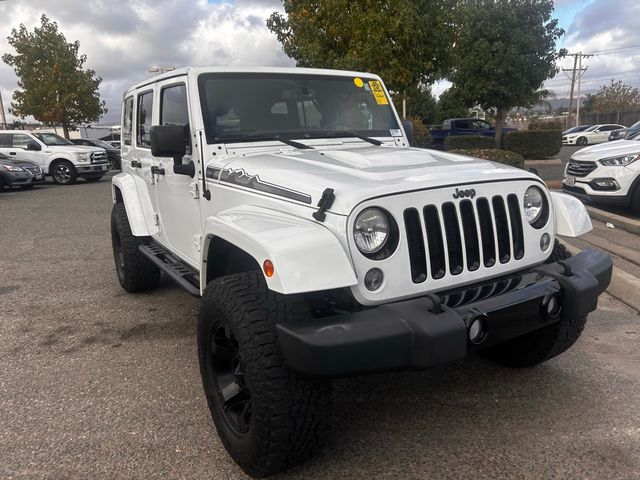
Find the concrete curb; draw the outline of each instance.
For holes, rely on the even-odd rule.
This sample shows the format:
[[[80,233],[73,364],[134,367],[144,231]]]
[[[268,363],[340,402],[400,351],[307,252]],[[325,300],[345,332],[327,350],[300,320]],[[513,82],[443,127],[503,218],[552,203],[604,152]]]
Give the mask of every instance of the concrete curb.
[[[561,165],[564,163],[559,159],[549,159],[545,160],[526,160],[524,161],[525,167],[530,166],[544,166],[557,165]]]
[[[611,282],[606,291],[611,295],[636,311],[640,312],[640,297],[637,292],[640,292],[640,279],[614,266],[613,269]],[[562,242],[567,246],[567,250],[574,256],[582,250],[569,243],[563,237]]]
[[[586,206],[587,209],[591,218],[604,222],[608,222],[612,224],[617,228],[620,228],[628,232],[640,235],[640,221],[595,208],[591,206]]]

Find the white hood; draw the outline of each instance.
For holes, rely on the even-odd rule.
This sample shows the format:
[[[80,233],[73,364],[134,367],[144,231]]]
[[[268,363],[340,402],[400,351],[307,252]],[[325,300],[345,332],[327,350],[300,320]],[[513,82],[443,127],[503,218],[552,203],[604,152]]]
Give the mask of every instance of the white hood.
[[[73,153],[78,152],[85,153],[100,152],[104,152],[104,149],[96,147],[92,147],[72,145],[56,145],[54,146],[46,146],[45,149],[46,151],[57,152],[66,152]]]
[[[368,146],[337,150],[326,149],[310,150],[285,149],[275,152],[254,153],[235,157],[224,165],[225,170],[248,177],[256,177],[258,182],[282,188],[310,196],[310,205],[316,206],[326,188],[334,189],[335,200],[330,210],[336,213],[347,214],[360,202],[375,197],[435,187],[454,186],[463,186],[473,183],[521,178],[539,179],[535,175],[520,169],[484,160],[432,150],[386,146]]]
[[[570,158],[574,160],[585,161],[595,161],[604,158],[631,154],[640,152],[640,138],[637,140],[619,140],[584,148],[574,153]]]

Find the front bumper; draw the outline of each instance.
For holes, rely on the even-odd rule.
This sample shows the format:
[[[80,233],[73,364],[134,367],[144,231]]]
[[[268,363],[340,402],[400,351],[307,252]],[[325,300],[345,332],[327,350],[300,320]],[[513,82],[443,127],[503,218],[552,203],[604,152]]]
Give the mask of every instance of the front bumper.
[[[107,173],[109,169],[109,162],[105,160],[104,162],[85,166],[78,166],[76,167],[79,177],[92,177],[101,176]]]
[[[608,287],[611,278],[612,262],[610,257],[600,252],[587,250],[563,262],[542,265],[508,277],[435,296],[425,297],[384,305],[354,313],[293,322],[277,325],[279,341],[288,365],[299,373],[312,376],[340,377],[395,370],[420,369],[463,358],[474,351],[520,336],[565,318],[576,318],[587,314],[596,309],[598,296]],[[486,333],[482,343],[475,345],[469,339],[469,328],[474,319],[482,319]],[[559,315],[548,315],[546,306],[553,296],[560,301],[562,308]]]
[[[603,205],[625,207],[629,205],[631,200],[630,195],[614,195],[610,194],[608,195],[604,194],[600,195],[587,193],[583,183],[578,183],[574,186],[569,186],[563,183],[563,193],[569,194],[579,199],[586,204],[598,204]]]

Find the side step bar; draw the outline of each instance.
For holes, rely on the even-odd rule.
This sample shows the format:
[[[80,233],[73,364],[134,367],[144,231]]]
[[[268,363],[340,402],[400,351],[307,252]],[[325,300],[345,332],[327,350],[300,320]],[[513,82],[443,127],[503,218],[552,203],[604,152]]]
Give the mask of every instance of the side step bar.
[[[156,265],[173,280],[186,290],[189,294],[200,297],[199,273],[193,268],[178,258],[156,243],[144,245],[140,245],[138,250]]]

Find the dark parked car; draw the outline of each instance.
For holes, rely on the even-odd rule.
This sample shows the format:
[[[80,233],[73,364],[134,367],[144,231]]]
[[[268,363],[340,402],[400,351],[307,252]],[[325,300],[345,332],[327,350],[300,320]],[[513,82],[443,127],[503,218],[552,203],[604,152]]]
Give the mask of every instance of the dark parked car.
[[[111,170],[121,170],[121,157],[120,150],[112,145],[106,142],[101,140],[97,140],[81,138],[82,139],[70,139],[74,144],[82,146],[96,147],[104,149],[106,151],[110,166]]]
[[[23,160],[8,156],[0,153],[0,191],[5,187],[18,186],[24,189],[30,189],[35,185],[45,183],[44,175],[40,167],[35,163],[27,160]]]
[[[442,149],[444,145],[445,138],[449,136],[460,136],[467,135],[480,136],[495,137],[495,128],[488,122],[482,119],[470,118],[457,118],[453,119],[448,119],[444,121],[441,129],[430,128],[431,142],[431,148]],[[518,129],[505,127],[502,131],[505,133]]]
[[[561,134],[563,135],[568,135],[566,134],[576,133],[584,131],[593,125],[580,125],[572,127],[566,130]]]
[[[608,139],[610,141],[621,140],[635,135],[640,132],[640,121],[627,128],[619,129],[612,131]]]

